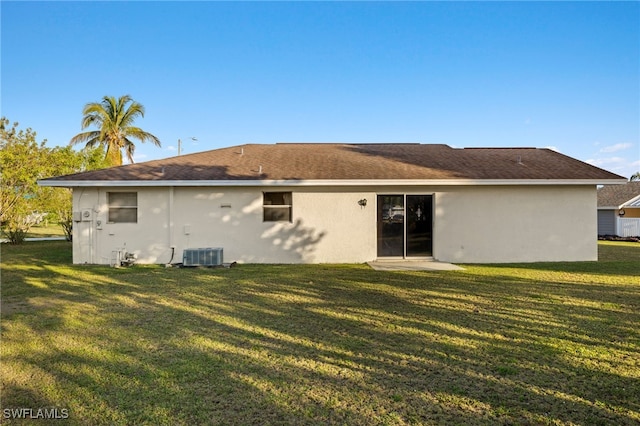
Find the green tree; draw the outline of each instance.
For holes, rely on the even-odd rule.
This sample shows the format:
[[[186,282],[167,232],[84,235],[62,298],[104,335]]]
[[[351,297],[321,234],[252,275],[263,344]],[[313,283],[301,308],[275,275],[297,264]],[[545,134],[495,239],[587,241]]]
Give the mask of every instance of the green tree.
[[[81,133],[73,137],[70,141],[70,145],[85,143],[85,148],[92,148],[101,145],[106,151],[105,156],[108,160],[109,165],[122,165],[122,152],[123,149],[130,163],[134,163],[133,156],[135,149],[135,145],[132,139],[136,139],[142,142],[150,142],[159,147],[161,143],[157,137],[133,125],[135,120],[139,117],[144,117],[145,110],[143,105],[134,101],[128,94],[117,98],[105,95],[100,103],[87,103],[83,110],[82,129],[94,126],[98,129]]]
[[[0,120],[0,170],[1,174],[0,197],[0,229],[12,244],[22,243],[29,229],[46,215],[48,219],[60,222],[68,239],[71,239],[71,191],[66,188],[41,187],[36,184],[39,179],[106,167],[104,149],[97,147],[81,152],[77,152],[68,147],[49,148],[45,146],[46,139],[39,143],[36,140],[36,132],[30,129],[18,130],[19,123],[11,123],[4,116]]]
[[[23,241],[26,234],[31,227],[36,224],[40,216],[35,214],[37,209],[35,201],[38,197],[40,189],[37,185],[37,180],[44,177],[48,174],[45,141],[36,142],[36,133],[29,128],[25,130],[18,130],[18,122],[10,126],[9,120],[3,117],[0,120],[0,166],[2,181],[0,192],[0,225],[3,233],[11,243],[19,243]]]
[[[629,180],[630,181],[640,181],[640,172],[637,172],[631,176]]]
[[[102,147],[89,148],[80,152],[77,152],[68,147],[56,147],[49,150],[47,154],[48,160],[52,166],[47,169],[49,176],[53,176],[69,174],[90,170],[108,167]],[[41,187],[39,190],[39,195],[34,202],[34,206],[39,211],[49,213],[47,218],[59,223],[63,230],[68,241],[72,241],[72,192],[70,188],[48,187]]]

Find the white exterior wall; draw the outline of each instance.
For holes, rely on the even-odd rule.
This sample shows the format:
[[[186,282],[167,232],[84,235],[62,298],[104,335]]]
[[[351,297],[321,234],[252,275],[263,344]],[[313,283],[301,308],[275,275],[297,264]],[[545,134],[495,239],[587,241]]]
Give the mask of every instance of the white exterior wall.
[[[270,263],[359,263],[375,259],[377,254],[376,194],[434,194],[434,228],[433,257],[438,260],[461,263],[485,263],[595,260],[597,256],[596,186],[454,186],[397,187],[253,188],[170,187],[158,188],[75,188],[74,193],[74,211],[93,210],[91,221],[74,222],[74,263],[110,264],[112,251],[124,249],[137,254],[139,263],[168,263],[174,250],[173,263],[182,262],[182,251],[187,248],[223,247],[225,262]],[[138,192],[138,223],[107,224],[107,195],[109,191]],[[263,190],[292,191],[292,222],[263,222],[262,194]],[[357,204],[360,199],[367,199],[366,208]]]
[[[95,215],[96,210],[99,206],[98,197],[98,190],[93,188],[75,188],[73,191],[73,208],[74,216],[83,212],[89,212],[91,216],[79,222],[74,221],[73,226],[73,263],[77,264],[86,263],[100,263],[94,260],[96,247],[95,242],[97,232],[95,222]]]
[[[169,205],[168,188],[153,188],[135,189],[120,188],[108,189],[80,188],[74,190],[73,210],[78,213],[88,210],[92,212],[91,221],[74,222],[73,241],[73,263],[83,263],[110,264],[113,250],[123,250],[136,253],[139,257],[140,263],[161,263],[164,256],[168,262],[171,251],[167,244],[169,233],[168,217]],[[116,192],[138,192],[138,223],[108,223],[108,212],[107,195],[109,191]]]
[[[376,238],[369,230],[368,224],[375,221],[375,209],[361,208],[357,202],[368,194],[360,192],[346,192],[336,193],[300,191],[293,188],[278,188],[277,191],[292,191],[292,222],[263,222],[263,188],[243,189],[230,188],[209,190],[202,188],[176,188],[174,197],[175,203],[175,243],[179,253],[185,248],[212,247],[223,247],[225,260],[252,263],[349,263],[369,261],[367,248],[374,247]]]
[[[89,208],[95,211],[92,222],[74,222],[74,263],[88,263],[109,264],[113,251],[125,249],[136,254],[140,263],[169,263],[174,246],[175,252],[172,262],[182,262],[182,251],[187,248],[223,247],[225,262],[268,263],[360,263],[375,258],[375,194],[364,192],[327,192],[312,190],[299,191],[294,188],[278,188],[277,191],[292,191],[292,222],[263,222],[263,188],[213,188],[180,187],[176,188],[125,188],[75,189],[74,194],[74,212]],[[111,191],[138,192],[138,223],[107,224],[107,194]],[[370,204],[367,208],[358,205],[358,200],[368,197]]]
[[[434,257],[446,262],[489,263],[552,261],[578,261],[597,260],[597,196],[595,186],[542,186],[469,187],[448,188],[447,192],[437,193],[435,221]]]

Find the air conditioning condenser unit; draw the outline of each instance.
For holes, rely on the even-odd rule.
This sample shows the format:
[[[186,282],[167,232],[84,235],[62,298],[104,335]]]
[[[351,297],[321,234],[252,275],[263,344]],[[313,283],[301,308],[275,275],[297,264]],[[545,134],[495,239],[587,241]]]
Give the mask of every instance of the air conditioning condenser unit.
[[[193,248],[183,250],[183,266],[221,266],[223,263],[223,248]]]

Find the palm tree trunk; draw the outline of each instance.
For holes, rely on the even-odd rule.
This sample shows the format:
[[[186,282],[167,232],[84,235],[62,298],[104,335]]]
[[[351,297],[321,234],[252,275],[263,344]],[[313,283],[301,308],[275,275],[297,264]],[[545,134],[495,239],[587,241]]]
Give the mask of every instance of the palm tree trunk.
[[[105,155],[106,159],[108,160],[108,164],[110,164],[110,166],[117,166],[122,165],[122,154],[120,150],[116,148],[112,150],[109,146]]]

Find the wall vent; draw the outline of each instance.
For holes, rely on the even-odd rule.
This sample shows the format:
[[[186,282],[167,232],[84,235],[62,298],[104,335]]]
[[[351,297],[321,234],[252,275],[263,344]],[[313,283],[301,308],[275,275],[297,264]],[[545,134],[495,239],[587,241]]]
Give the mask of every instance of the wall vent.
[[[223,263],[223,248],[194,248],[192,249],[185,249],[183,252],[183,266],[221,266]]]

